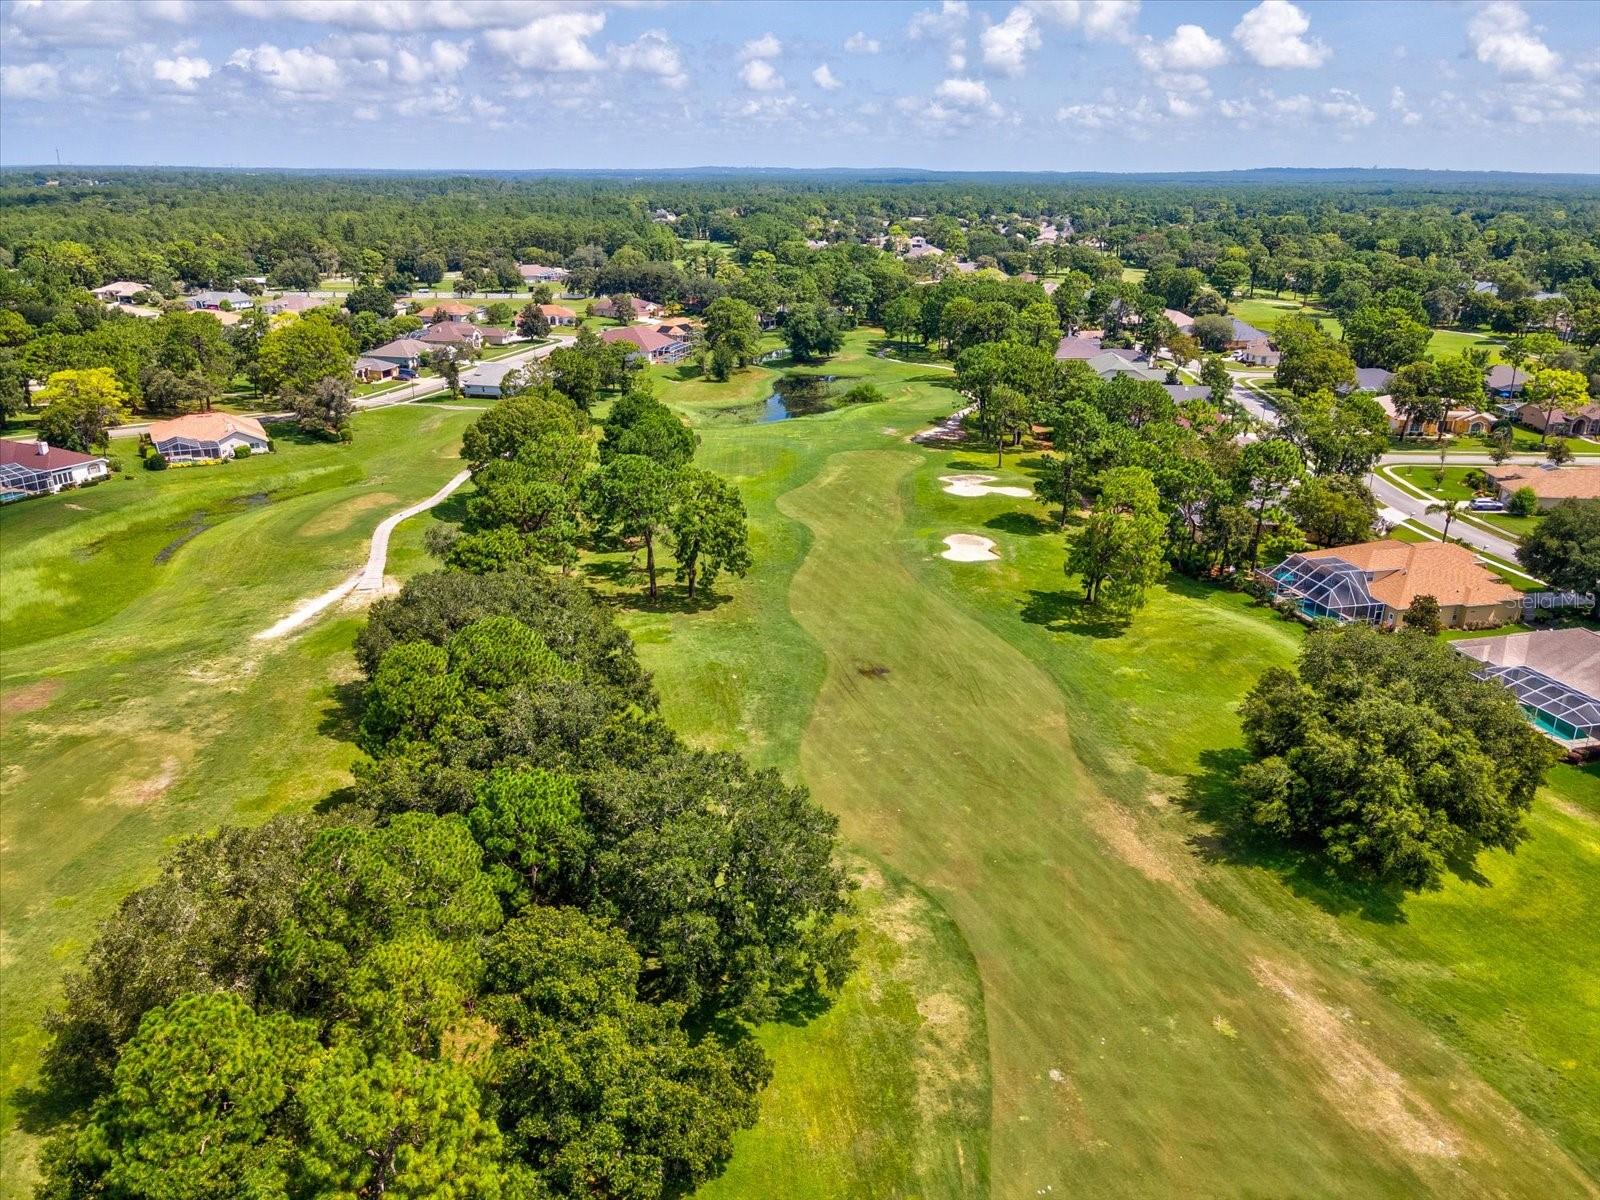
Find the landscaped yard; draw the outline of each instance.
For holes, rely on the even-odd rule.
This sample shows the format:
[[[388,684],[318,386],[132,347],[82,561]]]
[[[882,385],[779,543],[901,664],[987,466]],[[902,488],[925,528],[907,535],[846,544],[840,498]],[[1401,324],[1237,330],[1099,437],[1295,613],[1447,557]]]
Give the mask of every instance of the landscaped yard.
[[[225,465],[145,472],[125,453],[132,477],[0,509],[0,673],[5,800],[0,816],[7,863],[0,908],[4,945],[0,1035],[8,1130],[15,1115],[13,1089],[30,1080],[43,1038],[37,1023],[65,968],[77,959],[101,918],[150,874],[175,839],[230,821],[258,821],[283,806],[308,806],[346,782],[355,753],[339,688],[355,675],[349,650],[362,618],[333,612],[298,634],[266,644],[252,636],[364,563],[370,533],[384,515],[430,494],[459,469],[459,436],[474,413],[404,406],[358,414],[350,446],[279,437],[279,452]],[[28,1137],[7,1138],[1,1170],[6,1196],[27,1195]],[[412,522],[401,526],[389,571],[402,574],[421,565]]]
[[[1403,465],[1387,468],[1396,476],[1413,487],[1440,501],[1467,501],[1481,493],[1468,486],[1465,480],[1471,474],[1483,471],[1482,467],[1450,466],[1444,467],[1444,481],[1442,485],[1437,480],[1438,466]],[[1536,527],[1542,518],[1538,515],[1519,517],[1507,513],[1463,511],[1457,515],[1457,520],[1465,519],[1509,536],[1519,541]]]

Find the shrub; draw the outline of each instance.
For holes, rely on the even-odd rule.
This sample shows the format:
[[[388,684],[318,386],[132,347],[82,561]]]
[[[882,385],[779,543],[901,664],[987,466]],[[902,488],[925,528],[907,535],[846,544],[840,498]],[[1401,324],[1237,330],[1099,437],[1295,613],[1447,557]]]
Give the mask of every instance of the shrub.
[[[158,471],[166,470],[168,466],[167,460],[159,453],[151,453],[144,461],[144,465],[147,470]]]
[[[122,463],[120,457],[108,457],[107,462],[108,474],[114,474],[121,473],[122,469]]]
[[[237,460],[250,458],[253,449],[248,445],[240,445],[235,448],[232,457]]]
[[[1493,482],[1482,469],[1474,468],[1463,475],[1463,484],[1476,494],[1492,494],[1496,488]]]
[[[1513,492],[1507,503],[1507,511],[1512,515],[1525,517],[1534,515],[1538,509],[1537,495],[1531,487],[1525,486]]]

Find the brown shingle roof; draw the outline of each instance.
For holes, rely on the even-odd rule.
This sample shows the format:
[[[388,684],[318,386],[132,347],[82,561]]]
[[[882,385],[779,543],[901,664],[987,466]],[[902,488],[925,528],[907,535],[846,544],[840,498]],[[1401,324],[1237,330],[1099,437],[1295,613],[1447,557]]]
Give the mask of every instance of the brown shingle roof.
[[[149,428],[149,436],[154,443],[177,437],[181,437],[204,442],[219,442],[233,432],[242,433],[267,441],[268,435],[258,420],[252,417],[221,412],[187,414],[169,420],[152,422]]]
[[[34,470],[51,471],[95,461],[103,461],[100,456],[89,455],[46,445],[46,453],[39,453],[39,443],[33,440],[23,441],[0,439],[0,464],[19,464]]]
[[[1336,558],[1352,564],[1372,576],[1367,589],[1374,598],[1394,610],[1404,610],[1417,595],[1432,595],[1441,606],[1483,606],[1514,600],[1521,595],[1477,562],[1473,553],[1460,545],[1440,542],[1407,543],[1392,538],[1308,552],[1305,558]]]

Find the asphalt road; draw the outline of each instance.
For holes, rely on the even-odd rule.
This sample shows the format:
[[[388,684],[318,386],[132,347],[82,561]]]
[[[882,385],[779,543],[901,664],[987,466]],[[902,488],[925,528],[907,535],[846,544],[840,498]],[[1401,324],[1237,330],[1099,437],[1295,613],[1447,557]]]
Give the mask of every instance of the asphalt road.
[[[441,377],[431,377],[413,381],[404,387],[355,398],[354,405],[357,410],[378,408],[425,399],[447,390],[446,381]],[[575,336],[563,335],[545,344],[507,355],[493,362],[521,364],[545,357],[559,349],[573,344]],[[148,431],[151,422],[145,421],[115,427],[108,432],[111,438],[136,437]],[[281,418],[290,414],[279,411],[262,411],[249,414],[258,418]]]

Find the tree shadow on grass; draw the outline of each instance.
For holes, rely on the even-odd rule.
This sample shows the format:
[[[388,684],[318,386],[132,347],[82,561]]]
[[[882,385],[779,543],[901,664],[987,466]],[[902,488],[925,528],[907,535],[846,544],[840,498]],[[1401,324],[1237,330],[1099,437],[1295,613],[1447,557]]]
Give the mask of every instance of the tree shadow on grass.
[[[1188,839],[1191,847],[1204,862],[1263,869],[1277,876],[1291,891],[1335,917],[1353,913],[1380,924],[1404,924],[1404,889],[1355,878],[1336,867],[1317,848],[1287,843],[1251,825],[1244,813],[1243,798],[1236,785],[1237,774],[1252,758],[1242,746],[1202,751],[1197,772],[1189,776],[1178,802],[1206,826]]]
[[[1033,513],[1015,512],[1007,512],[998,515],[985,522],[985,527],[1023,536],[1036,536],[1058,531],[1056,522],[1044,519]]]
[[[600,593],[599,598],[617,608],[648,613],[696,613],[714,610],[732,599],[727,593],[720,594],[702,585],[693,597],[688,596],[685,586],[672,582],[671,571],[658,571],[658,596],[653,602],[647,594],[645,570],[630,559],[609,559],[584,563],[580,569],[587,580],[603,582],[618,590]]]
[[[331,702],[324,707],[318,722],[318,732],[325,736],[348,742],[356,741],[364,709],[365,682],[358,680],[351,680],[333,685]]]
[[[1126,620],[1108,616],[1089,607],[1080,595],[1065,590],[1057,591],[1029,590],[1028,599],[1021,608],[1021,617],[1024,622],[1041,626],[1052,632],[1097,638],[1111,638],[1121,636],[1129,626]]]
[[[459,526],[465,521],[470,493],[466,488],[457,491],[445,500],[428,511],[432,519],[436,522]]]

